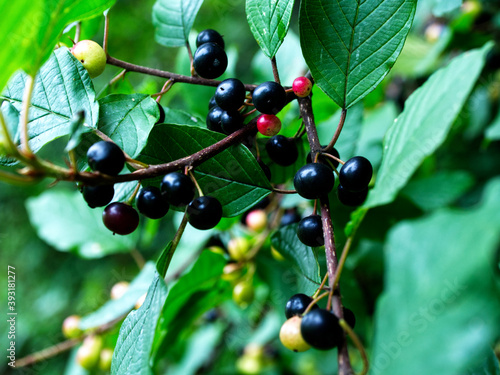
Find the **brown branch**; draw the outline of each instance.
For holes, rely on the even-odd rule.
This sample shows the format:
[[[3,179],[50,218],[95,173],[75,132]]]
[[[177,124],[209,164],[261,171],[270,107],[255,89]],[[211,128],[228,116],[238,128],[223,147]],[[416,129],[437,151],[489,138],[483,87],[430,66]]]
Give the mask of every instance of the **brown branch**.
[[[276,82],[279,84],[281,84],[279,75],[277,65],[276,58],[274,55],[271,59],[272,67],[273,74],[275,82]]]
[[[327,152],[331,150],[332,150],[339,137],[344,125],[346,117],[347,110],[342,108],[340,120],[335,133],[332,139],[325,149],[322,151]]]
[[[327,269],[330,287],[333,287],[338,264],[337,259],[333,226],[329,207],[328,196],[321,200],[321,215],[325,241],[325,250],[327,261]],[[298,99],[301,117],[303,118],[312,155],[313,161],[321,147],[314,121],[311,99],[310,97]],[[350,362],[347,348],[345,332],[343,334],[342,343],[339,347],[338,352],[338,375],[351,375],[353,372]],[[332,306],[334,314],[341,320],[343,317],[343,313],[341,299],[338,287],[332,297]]]

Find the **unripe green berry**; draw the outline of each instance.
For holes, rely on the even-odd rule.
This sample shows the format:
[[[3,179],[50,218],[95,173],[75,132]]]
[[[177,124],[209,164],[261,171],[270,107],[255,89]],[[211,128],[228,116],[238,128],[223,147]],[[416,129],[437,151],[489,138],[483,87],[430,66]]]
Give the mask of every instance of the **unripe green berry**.
[[[236,237],[238,238],[233,238],[229,241],[227,246],[228,252],[231,258],[237,261],[245,260],[247,254],[251,246],[251,241],[243,237]]]
[[[307,350],[311,348],[311,346],[305,342],[300,331],[302,317],[296,315],[287,320],[281,327],[279,336],[282,343],[285,347],[295,352],[302,352]]]
[[[106,348],[101,350],[100,355],[99,362],[98,366],[100,370],[107,371],[111,370],[111,365],[113,354],[113,350],[109,348]]]
[[[114,300],[120,299],[127,291],[129,287],[129,283],[125,281],[120,281],[113,285],[110,292],[110,298]]]
[[[253,301],[254,297],[254,289],[252,284],[248,281],[240,281],[233,289],[233,299],[235,303],[242,307],[245,307]]]
[[[99,336],[87,336],[84,340],[81,346],[77,349],[76,359],[80,366],[85,369],[90,370],[96,366],[99,362],[102,345],[102,338]]]
[[[79,337],[84,332],[79,328],[80,320],[81,320],[80,316],[76,315],[71,315],[66,318],[63,323],[62,327],[62,331],[64,336],[69,339]]]
[[[100,75],[104,71],[106,64],[107,59],[106,54],[101,46],[97,43],[91,40],[82,40],[74,45],[71,49],[71,53],[79,60],[86,69],[90,77],[94,78]]]

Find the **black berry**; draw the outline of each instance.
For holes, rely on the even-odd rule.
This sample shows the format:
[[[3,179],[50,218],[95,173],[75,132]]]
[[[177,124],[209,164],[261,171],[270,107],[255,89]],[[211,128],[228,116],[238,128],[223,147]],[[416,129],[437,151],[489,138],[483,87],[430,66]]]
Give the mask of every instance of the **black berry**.
[[[327,310],[323,309],[315,309],[306,314],[302,319],[301,328],[301,333],[305,341],[314,348],[322,350],[328,350],[337,347],[341,342],[343,335],[343,331],[339,324],[338,318]]]
[[[356,207],[362,205],[366,199],[368,193],[368,189],[367,187],[363,190],[359,192],[354,192],[346,190],[342,185],[338,185],[337,190],[337,196],[339,200],[342,204],[347,206]]]
[[[322,154],[320,154],[318,158],[318,162],[320,162],[326,165],[331,167],[333,169],[337,168],[340,162]],[[340,159],[340,156],[338,151],[334,148],[332,150],[328,151],[328,155],[329,154],[336,157],[336,158]],[[306,158],[306,162],[308,163],[312,163],[313,161],[311,156],[311,152],[309,152]],[[326,146],[321,146],[324,147]]]
[[[252,94],[252,100],[255,107],[259,112],[266,114],[271,114],[275,115],[285,106],[286,102],[286,93],[284,89],[281,85],[277,83],[272,81],[268,81],[263,83],[256,87]]]
[[[235,111],[223,111],[220,117],[221,126],[224,133],[229,135],[238,130],[242,128],[243,124],[243,117],[239,112]]]
[[[164,123],[165,119],[165,113],[164,109],[161,104],[157,102],[158,107],[160,115],[159,114],[159,118],[156,123],[157,124],[159,124]]]
[[[327,195],[333,188],[335,181],[335,177],[331,169],[325,165],[320,163],[311,163],[304,166],[298,170],[294,177],[294,187],[299,195],[307,199],[316,199]]]
[[[215,100],[215,96],[212,96],[209,102],[208,108],[209,110],[216,106],[217,104]]]
[[[245,99],[246,90],[244,84],[239,80],[234,78],[230,78],[223,81],[219,84],[217,88],[214,96],[216,102],[218,106],[227,111],[235,111],[239,109],[243,104]]]
[[[297,230],[297,235],[300,241],[304,244],[308,246],[314,247],[318,247],[324,245],[323,227],[322,226],[321,216],[317,215],[312,215],[302,219],[299,223]]]
[[[197,48],[201,46],[201,45],[209,42],[214,43],[218,45],[223,49],[225,48],[225,44],[222,36],[216,31],[212,29],[208,29],[201,31],[198,35],[196,40],[196,44]]]
[[[348,325],[352,328],[354,328],[356,323],[356,319],[354,313],[349,309],[344,307],[343,310],[344,319]]]
[[[195,186],[191,179],[187,176],[179,172],[174,172],[166,175],[163,179],[161,185],[161,191],[168,203],[174,206],[184,206],[191,202],[195,194]]]
[[[189,204],[187,208],[188,221],[195,229],[205,230],[213,228],[218,224],[222,217],[222,206],[216,198],[209,196],[202,196],[195,199]]]
[[[285,306],[285,315],[287,319],[291,318],[293,316],[298,315],[302,315],[306,309],[313,299],[305,294],[300,293],[292,296],[287,302]],[[318,308],[318,304],[312,305],[312,309]]]
[[[169,209],[169,205],[165,198],[162,195],[160,189],[154,186],[148,186],[140,190],[136,198],[136,206],[139,212],[145,216],[152,219],[158,219],[166,215]]]
[[[122,235],[126,235],[131,233],[138,227],[139,221],[139,216],[137,212],[134,208],[127,204],[120,202],[115,202],[110,204],[104,209],[103,216],[103,220],[104,224],[108,229],[114,233]]]
[[[124,166],[125,158],[123,151],[115,143],[106,141],[100,141],[94,144],[87,150],[87,157],[88,163],[91,169],[109,175],[118,175]]]
[[[220,107],[216,106],[213,106],[208,113],[206,120],[207,128],[210,130],[215,131],[221,133],[223,133],[221,122],[221,115],[226,111],[223,111]]]
[[[267,141],[266,146],[266,150],[271,160],[277,164],[283,166],[289,166],[295,163],[298,157],[298,151],[297,146],[293,138],[288,138],[281,135],[277,135],[272,137]]]
[[[88,205],[92,208],[99,207],[103,207],[110,203],[113,198],[114,194],[114,187],[111,183],[110,185],[83,186],[82,191],[83,196]]]
[[[372,165],[369,160],[361,156],[355,156],[347,161],[340,170],[339,175],[339,181],[342,186],[347,190],[354,192],[358,192],[362,191],[366,189],[372,177],[373,171]]]
[[[209,42],[201,45],[196,51],[193,58],[193,66],[199,76],[209,79],[213,79],[222,75],[226,70],[228,62],[227,56],[224,50],[219,45]]]

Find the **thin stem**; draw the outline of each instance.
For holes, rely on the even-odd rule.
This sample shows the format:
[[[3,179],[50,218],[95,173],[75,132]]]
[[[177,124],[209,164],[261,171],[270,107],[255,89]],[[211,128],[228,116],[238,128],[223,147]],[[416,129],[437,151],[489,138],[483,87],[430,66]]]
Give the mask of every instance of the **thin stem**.
[[[75,37],[74,42],[77,43],[79,42],[81,33],[81,22],[77,22],[76,27],[75,33]]]
[[[334,160],[343,165],[345,164],[345,162],[338,158],[333,155],[330,154],[325,152],[322,152],[321,155],[324,156],[328,157]]]
[[[188,41],[187,40],[185,44],[188,52],[188,53],[190,61],[190,68],[191,76],[197,76],[196,72],[194,68],[193,60],[193,56],[192,51],[190,45]]]
[[[109,20],[108,11],[107,11],[105,12],[104,13],[104,20],[105,18],[104,27],[103,48],[103,49],[107,56],[108,52],[108,45],[109,27]]]
[[[123,69],[121,72],[112,79],[110,81],[108,84],[110,86],[111,86],[121,79],[123,79],[127,71],[126,69]]]
[[[276,82],[279,84],[281,84],[279,75],[277,65],[276,58],[274,55],[271,59],[272,69],[275,82]]]
[[[139,269],[142,269],[144,266],[146,262],[144,258],[140,252],[135,248],[133,248],[130,252],[130,254],[134,260],[137,265]]]
[[[313,297],[313,299],[318,297],[319,294],[323,288],[325,284],[328,279],[328,272],[324,277],[321,284],[320,285],[315,293],[312,297]]]
[[[353,236],[349,237],[348,238],[344,246],[338,265],[335,275],[334,283],[332,287],[333,291],[335,289],[338,284],[348,254],[352,244]]]
[[[322,299],[329,295],[329,292],[325,292],[320,295],[314,298],[307,307],[304,311],[303,315],[306,315],[312,308],[315,305]]]
[[[316,215],[317,213],[318,200],[316,198],[314,201],[313,212],[313,214]]]
[[[2,170],[0,170],[0,180],[3,181],[10,183],[17,184],[29,184],[34,182],[35,180],[34,179],[27,176],[19,175]]]
[[[176,273],[167,277],[166,276],[167,271],[170,264],[171,260],[180,241],[184,232],[188,222],[187,209],[186,209],[183,216],[180,224],[172,241],[168,257],[166,261],[166,265],[164,266],[165,274],[162,275],[166,284],[170,283],[171,281],[175,280],[181,276],[183,272],[193,261],[191,258],[180,267],[179,268]],[[200,254],[195,254],[197,258]]]
[[[34,158],[34,155],[31,150],[29,144],[28,124],[29,118],[29,111],[31,100],[32,95],[34,87],[35,78],[30,75],[26,76],[25,88],[23,98],[23,104],[22,108],[20,121],[21,131],[20,138],[21,136],[21,144],[22,150],[25,156],[29,158]]]
[[[172,79],[176,82],[180,82],[192,84],[216,87],[222,82],[220,81],[211,79],[207,79],[199,77],[189,76],[182,75],[147,67],[137,65],[126,62],[115,58],[108,55],[107,59],[107,63],[114,66],[120,67],[128,71],[141,73],[149,75],[156,76],[168,79]],[[253,91],[257,85],[250,85],[246,84],[244,88],[248,91]]]
[[[325,152],[332,150],[339,137],[344,125],[346,117],[347,110],[342,108],[340,120],[335,133],[332,139],[325,149],[322,150]]]
[[[141,185],[140,182],[138,182],[133,192],[129,198],[128,199],[126,203],[130,205],[133,205],[133,202],[136,196],[139,191]]]
[[[360,353],[362,358],[363,366],[363,368],[359,375],[365,375],[368,373],[369,367],[369,363],[367,355],[364,347],[361,341],[354,331],[347,323],[344,319],[340,319],[339,322],[340,325],[343,329],[349,336]]]
[[[16,146],[13,141],[6,123],[2,112],[0,110],[0,127],[4,137],[4,141],[7,143],[8,149],[8,153],[11,153],[17,155],[19,154]]]
[[[202,190],[194,174],[191,169],[188,169],[188,172],[189,176],[193,182],[197,190],[200,197],[201,197],[204,195]]]
[[[275,188],[273,188],[273,192],[275,192],[281,194],[295,194],[298,192],[295,190],[290,190]]]
[[[175,82],[171,79],[170,79],[166,81],[160,92],[152,95],[153,97],[156,96],[157,96],[156,102],[157,100],[158,104],[160,102],[163,95],[169,91]]]

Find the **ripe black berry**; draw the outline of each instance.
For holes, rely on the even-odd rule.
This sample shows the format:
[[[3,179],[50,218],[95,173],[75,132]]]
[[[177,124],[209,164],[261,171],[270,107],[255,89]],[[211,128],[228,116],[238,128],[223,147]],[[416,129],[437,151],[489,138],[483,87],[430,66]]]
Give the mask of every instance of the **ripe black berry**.
[[[354,313],[349,309],[344,307],[343,310],[344,319],[348,325],[352,328],[354,328],[356,323],[356,319]]]
[[[222,206],[216,198],[209,196],[202,196],[195,199],[189,204],[187,208],[188,221],[195,229],[205,230],[213,228],[218,224],[222,217]]]
[[[229,135],[238,130],[242,128],[243,124],[243,117],[239,112],[235,111],[223,111],[220,118],[221,126],[224,133]]]
[[[294,177],[294,187],[299,195],[307,199],[316,199],[327,195],[333,188],[335,182],[335,178],[332,170],[325,165],[320,163],[311,163],[304,166],[298,170]]]
[[[166,175],[163,179],[161,185],[161,191],[165,198],[171,205],[176,206],[184,206],[191,202],[195,194],[195,186],[191,179],[187,176],[179,172],[174,172]]]
[[[123,151],[115,143],[106,141],[100,141],[93,144],[87,151],[87,157],[88,163],[91,169],[109,175],[118,175],[121,170],[124,168],[125,158]]]
[[[368,189],[367,187],[363,190],[359,192],[354,192],[346,190],[342,185],[338,185],[337,190],[337,196],[339,200],[342,204],[347,206],[356,207],[362,205],[366,199],[368,193]]]
[[[312,298],[304,294],[300,293],[292,296],[287,302],[285,308],[285,315],[287,319],[288,319],[295,315],[302,315],[308,306],[312,302]],[[318,304],[312,305],[312,309],[318,308]]]
[[[343,331],[339,324],[337,317],[328,311],[323,309],[315,309],[306,314],[302,319],[301,328],[301,333],[305,341],[314,348],[322,350],[328,350],[337,347],[341,342],[343,335]]]
[[[209,102],[208,108],[209,110],[216,106],[217,104],[215,100],[215,96],[212,96]]]
[[[149,218],[154,219],[158,219],[166,215],[169,209],[169,205],[165,198],[162,195],[160,189],[154,186],[148,186],[140,190],[136,198],[136,206],[139,212]]]
[[[261,84],[253,91],[252,96],[252,100],[255,107],[259,112],[266,114],[277,114],[283,108],[286,103],[286,93],[284,89],[281,85],[277,83],[272,81],[268,81]]]
[[[235,111],[239,109],[243,104],[245,99],[246,90],[244,84],[239,80],[234,78],[230,78],[223,81],[219,84],[217,88],[214,96],[216,102],[218,106],[227,111]]]
[[[110,184],[109,185],[83,186],[82,191],[83,196],[88,205],[92,208],[99,207],[103,207],[110,203],[113,198],[114,194],[114,186]]]
[[[281,135],[277,135],[272,137],[267,141],[266,146],[266,150],[271,160],[277,164],[283,166],[289,166],[295,163],[298,157],[298,151],[297,146],[293,138],[288,138]]]
[[[322,162],[321,163],[331,167],[333,169],[338,167],[339,163],[340,162],[322,154],[320,154],[318,158],[318,162]],[[329,154],[336,157],[336,158],[340,159],[340,156],[338,151],[334,148],[332,150],[328,151],[328,155]],[[308,163],[312,163],[313,161],[312,162],[311,152],[309,152],[306,158],[306,162]],[[321,146],[324,147],[326,146]]]
[[[204,78],[211,79],[221,76],[226,70],[228,62],[227,56],[224,50],[219,45],[209,42],[201,45],[196,51],[193,58],[193,65],[198,75]]]
[[[103,221],[105,226],[115,234],[126,235],[131,233],[138,227],[139,221],[139,216],[137,212],[134,208],[127,204],[120,202],[115,202],[110,204],[104,209],[103,216]]]
[[[161,104],[157,102],[158,107],[160,115],[159,114],[159,118],[156,123],[157,124],[159,124],[164,123],[165,119],[165,113],[164,109]]]
[[[347,161],[340,170],[339,175],[339,181],[342,186],[347,190],[354,192],[358,192],[362,191],[366,189],[372,177],[373,171],[372,165],[369,160],[361,156],[355,156]]]
[[[296,209],[289,209],[287,210],[286,210],[282,217],[280,222],[280,226],[285,226],[291,224],[300,222],[302,216],[298,213]]]
[[[300,241],[304,244],[308,246],[314,247],[318,247],[324,245],[323,227],[322,226],[321,216],[317,215],[312,215],[302,219],[299,223],[297,230],[297,235]]]
[[[223,133],[221,122],[221,115],[225,112],[221,108],[216,105],[212,107],[208,113],[206,120],[207,128],[210,130],[215,131],[221,133]]]
[[[201,46],[203,44],[210,42],[214,43],[218,45],[223,49],[225,48],[225,44],[222,36],[216,31],[212,29],[208,29],[201,31],[198,35],[196,40],[196,44],[197,48]]]

